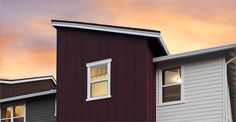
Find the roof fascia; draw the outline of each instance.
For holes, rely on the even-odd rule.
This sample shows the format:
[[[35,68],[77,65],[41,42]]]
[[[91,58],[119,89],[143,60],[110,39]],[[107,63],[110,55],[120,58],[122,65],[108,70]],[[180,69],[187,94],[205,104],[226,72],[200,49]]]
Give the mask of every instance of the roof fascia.
[[[115,33],[126,34],[140,36],[156,38],[159,38],[160,42],[168,56],[170,54],[161,36],[160,32],[156,32],[144,30],[138,30],[130,28],[122,28],[114,27],[103,25],[98,25],[83,23],[69,22],[53,20],[52,22],[52,26],[56,27],[60,27],[75,28],[91,30],[101,31],[106,32],[111,32]]]
[[[52,20],[52,25],[55,27],[64,27],[75,28],[91,30],[101,31],[110,32],[125,34],[136,35],[150,37],[155,37],[159,38],[160,37],[160,33],[159,32],[155,32],[142,30],[138,30],[126,28],[111,27],[109,26],[97,25],[81,23],[69,22],[53,21]]]
[[[227,50],[236,48],[236,44],[230,44],[232,45],[227,45],[223,46],[210,48],[199,50],[189,52],[177,54],[173,55],[165,56],[154,58],[153,57],[153,61],[154,63],[161,62],[169,60],[177,59],[182,58],[186,58],[188,57],[200,55],[209,53],[213,53],[215,52]]]
[[[23,95],[12,97],[1,99],[0,98],[0,103],[8,102],[18,100],[29,98],[40,96],[52,94],[55,94],[56,92],[56,90],[52,90],[54,89],[46,91],[45,91],[34,93]]]
[[[32,82],[46,80],[52,80],[55,85],[57,85],[56,81],[53,76],[47,76],[45,77],[34,78],[28,79],[14,80],[16,81],[12,80],[14,81],[0,80],[0,83],[7,84],[14,84],[23,83]]]

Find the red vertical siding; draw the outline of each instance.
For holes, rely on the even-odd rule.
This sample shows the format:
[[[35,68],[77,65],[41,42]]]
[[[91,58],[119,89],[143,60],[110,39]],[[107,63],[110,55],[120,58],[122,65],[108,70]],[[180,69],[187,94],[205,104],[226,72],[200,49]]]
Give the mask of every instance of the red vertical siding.
[[[149,47],[148,39],[144,37],[135,36],[103,32],[64,28],[57,28],[57,72],[58,88],[57,93],[58,111],[58,115],[57,117],[58,121],[150,121],[155,120],[155,90],[154,67],[152,61],[153,54]],[[86,102],[87,80],[86,67],[86,63],[99,60],[105,59],[112,58],[111,85],[111,92],[112,98],[108,99]]]

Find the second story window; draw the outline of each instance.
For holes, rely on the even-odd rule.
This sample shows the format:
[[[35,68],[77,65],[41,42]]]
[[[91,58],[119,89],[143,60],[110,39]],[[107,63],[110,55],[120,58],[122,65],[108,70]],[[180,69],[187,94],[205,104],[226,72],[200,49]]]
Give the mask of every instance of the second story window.
[[[87,97],[86,101],[96,100],[101,99],[110,98],[111,96],[111,61],[113,60],[109,59],[105,59],[107,60],[103,60],[89,63],[86,64],[87,68]]]
[[[167,69],[161,71],[161,77],[160,82],[161,80],[160,87],[160,102],[161,104],[170,103],[181,102],[183,99],[183,78],[181,74],[181,68],[179,67],[175,68]]]

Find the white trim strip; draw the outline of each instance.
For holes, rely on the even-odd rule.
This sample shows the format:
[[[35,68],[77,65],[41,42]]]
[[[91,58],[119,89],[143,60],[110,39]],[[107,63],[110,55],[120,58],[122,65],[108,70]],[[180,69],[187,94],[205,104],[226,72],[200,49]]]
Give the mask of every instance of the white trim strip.
[[[34,93],[23,95],[12,97],[8,98],[0,99],[0,103],[2,103],[12,101],[23,99],[35,97],[40,96],[52,94],[56,93],[56,90],[52,90],[54,89],[46,91]]]
[[[54,84],[57,85],[56,80],[52,77],[54,76],[47,76],[47,77],[33,78],[28,79],[14,80],[16,81],[12,80],[14,81],[0,80],[0,83],[7,84],[13,84],[24,83],[36,81],[47,80],[53,80]]]
[[[94,66],[106,64],[112,62],[112,59],[110,58],[108,59],[102,60],[91,62],[86,64],[86,67],[93,67]]]
[[[162,37],[160,36],[159,38],[162,45],[168,56],[169,54],[170,56],[170,53]]]
[[[111,95],[107,95],[105,96],[101,96],[88,98],[87,97],[86,101],[91,101],[104,99],[111,98]]]
[[[153,57],[153,61],[154,63],[161,62],[169,60],[177,59],[180,58],[184,58],[193,56],[205,54],[209,53],[213,53],[215,52],[227,50],[236,48],[236,44],[230,44],[232,45],[228,45],[216,47],[210,48],[199,50],[189,52],[177,54],[173,55],[165,56],[154,58]]]
[[[136,35],[150,37],[155,37],[159,38],[160,37],[160,33],[158,32],[154,32],[142,30],[138,30],[125,28],[112,27],[100,25],[94,25],[90,24],[70,22],[64,22],[52,21],[52,25],[55,27],[64,27],[77,28],[91,30],[101,31],[110,32],[125,34]]]
[[[233,58],[226,62],[226,64],[228,64],[234,61],[235,59],[236,61],[236,57]]]

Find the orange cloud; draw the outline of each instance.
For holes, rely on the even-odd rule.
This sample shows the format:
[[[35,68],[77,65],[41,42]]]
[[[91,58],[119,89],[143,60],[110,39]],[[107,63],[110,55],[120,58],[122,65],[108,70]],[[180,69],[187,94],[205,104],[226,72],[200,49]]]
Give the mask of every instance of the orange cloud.
[[[10,79],[25,77],[41,76],[48,75],[52,75],[56,76],[55,71],[56,68],[55,63],[56,59],[55,58],[55,51],[53,50],[46,52],[45,52],[25,53],[17,54],[10,54],[11,56],[4,55],[4,57],[2,61],[1,59],[0,73],[0,77],[3,78],[12,78]]]
[[[184,52],[198,49],[227,44],[234,43],[236,42],[236,9],[229,9],[230,3],[234,5],[233,1],[229,1],[229,3],[217,1],[207,2],[209,6],[205,6],[199,2],[189,3],[186,1],[176,2],[172,1],[172,4],[162,0],[158,1],[149,2],[141,0],[133,0],[123,1],[125,0],[116,1],[100,0],[102,1],[90,3],[98,7],[101,7],[112,15],[112,18],[102,19],[103,23],[114,23],[120,25],[147,28],[156,29],[161,31],[168,48],[172,54],[175,53]],[[226,7],[222,7],[223,3]],[[218,2],[218,4],[214,4]]]
[[[33,19],[27,20],[28,25],[27,23],[28,28],[31,30],[32,34],[33,33],[37,35],[43,36],[46,37],[54,37],[56,33],[56,31],[51,25],[51,20],[52,18],[48,16],[45,15],[45,16],[34,17]],[[55,40],[47,40],[50,41],[57,41]]]
[[[37,42],[38,44],[34,44],[34,42],[31,42],[34,40],[30,40],[26,37],[23,37],[13,32],[5,34],[1,33],[0,38],[0,46],[1,44],[0,51],[0,78],[3,79],[10,79],[26,77],[41,76],[48,75],[52,75],[56,76],[55,70],[56,68],[55,61],[56,63],[56,55],[55,48],[53,47],[47,47],[49,46],[41,47],[47,44],[43,44],[39,45],[44,42]],[[5,29],[5,26],[1,27]],[[33,43],[33,44],[29,45],[29,43]]]
[[[69,1],[65,3],[57,1],[47,4],[43,2],[31,2],[22,0],[18,7],[16,3],[14,8],[11,7],[11,2],[5,3],[10,5],[5,5],[1,15],[3,16],[0,20],[0,78],[16,78],[37,76],[44,75],[52,75],[56,76],[56,56],[55,52],[56,30],[51,26],[50,19],[61,18],[68,20],[81,20],[89,22],[93,22],[116,25],[155,29],[161,31],[165,42],[168,48],[172,54],[187,51],[232,43],[236,42],[236,0],[214,0],[209,1],[203,0],[193,1],[183,0],[179,1],[173,0],[156,0],[152,1],[142,0],[121,0],[117,1],[107,0],[81,1],[75,4],[76,1]]]

